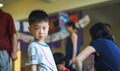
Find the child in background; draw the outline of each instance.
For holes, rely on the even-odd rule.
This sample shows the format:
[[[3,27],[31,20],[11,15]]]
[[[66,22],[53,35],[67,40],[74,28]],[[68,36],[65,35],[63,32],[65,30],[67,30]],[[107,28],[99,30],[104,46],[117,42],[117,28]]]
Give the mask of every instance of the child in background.
[[[66,68],[65,65],[65,56],[61,53],[58,52],[53,54],[55,61],[55,62],[57,66],[58,71],[70,71],[70,69]]]
[[[35,10],[31,12],[28,19],[29,23],[29,26],[31,27],[28,28],[31,33],[32,33],[34,37],[34,41],[30,43],[30,45],[28,47],[28,52],[29,60],[31,71],[57,71],[57,70],[53,57],[52,53],[49,47],[45,42],[45,38],[47,37],[49,28],[48,16],[46,12],[42,10]]]

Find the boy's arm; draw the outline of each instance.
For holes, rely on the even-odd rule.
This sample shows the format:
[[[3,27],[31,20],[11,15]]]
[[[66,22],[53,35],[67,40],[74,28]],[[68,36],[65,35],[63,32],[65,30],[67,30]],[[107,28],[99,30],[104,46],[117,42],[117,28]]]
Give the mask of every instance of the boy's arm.
[[[35,64],[31,65],[31,71],[37,71],[37,66],[38,65]]]
[[[12,42],[12,48],[11,57],[14,62],[17,58],[17,46],[18,48],[17,43],[17,34],[15,32],[11,38]]]
[[[37,57],[38,54],[37,53],[36,44],[32,43],[30,45],[29,43],[28,50],[28,54],[30,66],[30,71],[37,71],[37,64],[38,64],[40,60],[38,62],[38,55]]]

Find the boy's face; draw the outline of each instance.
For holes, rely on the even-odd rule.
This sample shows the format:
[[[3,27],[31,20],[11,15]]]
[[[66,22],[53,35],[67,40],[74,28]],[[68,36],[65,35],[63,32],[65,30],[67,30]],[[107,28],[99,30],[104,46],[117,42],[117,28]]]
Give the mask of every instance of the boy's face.
[[[64,64],[57,64],[57,67],[58,71],[64,71],[65,67],[64,69]]]
[[[57,67],[58,71],[65,71],[66,67],[65,66],[65,61],[61,62],[63,63],[57,64]]]
[[[41,22],[34,23],[29,27],[29,31],[33,34],[35,40],[42,42],[44,42],[44,41],[48,34],[49,26],[48,22],[43,22],[45,21]]]

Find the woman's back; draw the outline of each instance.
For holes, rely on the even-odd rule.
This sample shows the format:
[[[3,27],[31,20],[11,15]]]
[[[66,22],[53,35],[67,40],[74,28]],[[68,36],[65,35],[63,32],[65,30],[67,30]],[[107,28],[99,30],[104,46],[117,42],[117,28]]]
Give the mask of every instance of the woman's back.
[[[99,55],[95,55],[95,65],[96,71],[101,71],[102,68],[102,71],[104,70],[105,71],[120,71],[120,50],[117,46],[113,41],[106,39],[100,38],[98,39],[97,39],[90,43],[90,45],[94,47],[96,51]]]

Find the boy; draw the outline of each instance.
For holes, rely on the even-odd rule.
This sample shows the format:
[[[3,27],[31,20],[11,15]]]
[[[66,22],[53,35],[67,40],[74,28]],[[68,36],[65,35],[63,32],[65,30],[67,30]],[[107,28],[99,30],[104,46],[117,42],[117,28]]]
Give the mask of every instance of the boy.
[[[58,71],[70,71],[70,69],[66,68],[65,65],[65,56],[61,53],[58,52],[53,54],[55,61],[55,62],[57,66]]]
[[[30,27],[29,26],[29,31],[33,34],[34,38],[34,41],[32,42],[31,43],[28,47],[28,51],[29,61],[31,69],[31,71],[57,71],[57,70],[53,57],[52,53],[49,47],[45,42],[45,38],[47,37],[49,28],[48,17],[47,13],[42,10],[35,10],[31,12],[28,19]]]

